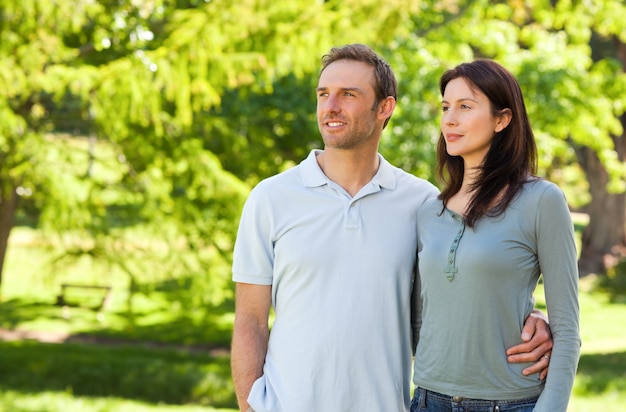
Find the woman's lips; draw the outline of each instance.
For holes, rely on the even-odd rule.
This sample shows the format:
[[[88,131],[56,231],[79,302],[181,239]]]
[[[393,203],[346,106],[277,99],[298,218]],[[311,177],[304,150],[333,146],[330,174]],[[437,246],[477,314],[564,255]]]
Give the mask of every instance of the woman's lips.
[[[445,135],[447,143],[448,142],[453,142],[458,140],[462,138],[464,136],[460,134],[454,134],[450,133]]]

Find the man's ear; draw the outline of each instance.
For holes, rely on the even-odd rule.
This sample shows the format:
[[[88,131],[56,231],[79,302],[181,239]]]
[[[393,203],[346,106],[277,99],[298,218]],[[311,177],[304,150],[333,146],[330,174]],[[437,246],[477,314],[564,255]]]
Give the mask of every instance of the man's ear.
[[[392,115],[396,105],[396,99],[391,96],[389,96],[383,100],[379,103],[378,110],[378,117],[381,119],[387,119]]]

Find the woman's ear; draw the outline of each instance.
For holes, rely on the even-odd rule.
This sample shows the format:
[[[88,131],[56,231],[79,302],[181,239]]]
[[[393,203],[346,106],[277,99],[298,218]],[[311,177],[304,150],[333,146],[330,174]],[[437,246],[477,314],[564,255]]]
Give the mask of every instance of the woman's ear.
[[[506,108],[505,110],[504,108],[496,118],[495,133],[498,133],[507,127],[510,123],[512,119],[512,113],[510,109]]]

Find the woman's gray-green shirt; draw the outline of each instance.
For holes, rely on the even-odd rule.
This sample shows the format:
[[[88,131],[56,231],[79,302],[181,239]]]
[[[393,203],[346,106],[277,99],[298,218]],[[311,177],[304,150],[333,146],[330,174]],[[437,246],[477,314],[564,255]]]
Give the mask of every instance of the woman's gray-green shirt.
[[[418,260],[422,302],[419,337],[414,366],[414,382],[417,386],[447,395],[481,399],[504,400],[520,399],[540,395],[535,411],[566,411],[577,367],[580,350],[577,258],[572,221],[564,195],[556,185],[544,180],[535,180],[526,184],[504,213],[496,217],[484,217],[472,228],[466,228],[461,217],[448,210],[443,210],[441,200],[433,199],[423,205],[418,214]],[[545,384],[538,379],[538,375],[522,376],[522,370],[529,365],[507,363],[505,349],[522,342],[520,335],[525,320],[534,307],[533,292],[542,273],[548,314],[554,341],[549,371]]]

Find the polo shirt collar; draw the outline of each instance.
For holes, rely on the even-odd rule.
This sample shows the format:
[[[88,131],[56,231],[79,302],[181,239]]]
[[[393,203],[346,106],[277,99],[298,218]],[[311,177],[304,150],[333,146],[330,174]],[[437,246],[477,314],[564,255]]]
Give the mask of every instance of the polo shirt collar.
[[[315,187],[322,186],[328,183],[328,179],[319,166],[316,159],[316,154],[322,153],[324,151],[317,149],[313,149],[307,157],[300,164],[303,183],[305,187]],[[379,169],[376,174],[372,179],[371,183],[378,185],[379,187],[392,190],[396,188],[397,183],[396,179],[395,168],[380,154],[378,154],[380,160]]]

